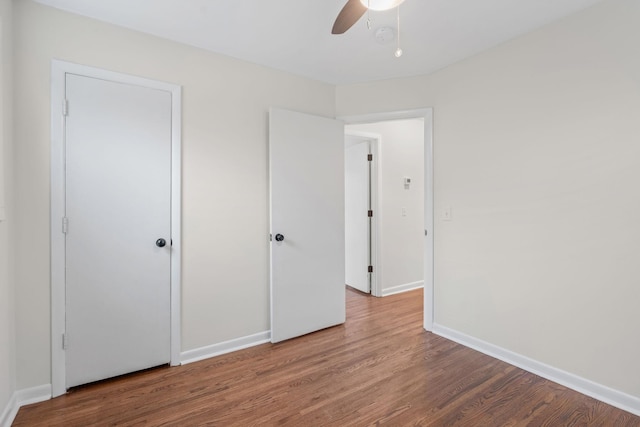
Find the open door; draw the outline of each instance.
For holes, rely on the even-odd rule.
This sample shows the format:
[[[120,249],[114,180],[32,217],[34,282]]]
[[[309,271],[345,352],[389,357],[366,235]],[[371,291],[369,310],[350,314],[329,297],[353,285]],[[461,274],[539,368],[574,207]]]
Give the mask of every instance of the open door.
[[[371,272],[369,272],[369,266],[373,267],[372,262],[371,244],[372,218],[373,213],[371,203],[371,166],[372,160],[370,140],[353,137],[348,137],[348,144],[345,149],[345,219],[346,223],[345,244],[346,257],[345,261],[346,277],[345,281],[347,285],[364,293],[371,293]]]
[[[271,204],[271,339],[274,343],[343,323],[345,319],[345,244],[344,205],[344,127],[341,121],[281,109],[271,108],[269,118],[270,192]]]

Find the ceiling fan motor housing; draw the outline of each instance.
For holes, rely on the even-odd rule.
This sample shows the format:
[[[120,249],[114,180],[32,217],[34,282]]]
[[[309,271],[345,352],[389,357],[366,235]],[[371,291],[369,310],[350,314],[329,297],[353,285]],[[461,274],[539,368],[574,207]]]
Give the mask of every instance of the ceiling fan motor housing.
[[[388,43],[394,40],[395,38],[395,32],[393,28],[391,27],[385,26],[387,27],[382,27],[378,28],[375,32],[375,38],[378,43],[383,44]]]

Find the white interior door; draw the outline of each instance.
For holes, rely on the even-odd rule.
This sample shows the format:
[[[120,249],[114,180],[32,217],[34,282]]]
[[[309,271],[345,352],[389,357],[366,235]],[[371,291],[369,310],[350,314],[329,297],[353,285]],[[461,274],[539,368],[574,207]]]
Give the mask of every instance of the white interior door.
[[[365,293],[370,293],[370,274],[367,269],[371,262],[371,248],[370,244],[371,222],[368,212],[371,208],[370,178],[371,178],[369,157],[370,151],[370,142],[365,140],[346,147],[345,152],[345,267],[346,284]]]
[[[344,171],[344,126],[340,121],[289,111],[271,108],[269,118],[270,182],[271,210],[271,342],[278,342],[345,322]]]
[[[171,153],[171,92],[76,75],[66,74],[66,96],[68,103],[65,144],[66,178],[66,217],[68,221],[66,241],[66,386],[70,387],[170,362]]]

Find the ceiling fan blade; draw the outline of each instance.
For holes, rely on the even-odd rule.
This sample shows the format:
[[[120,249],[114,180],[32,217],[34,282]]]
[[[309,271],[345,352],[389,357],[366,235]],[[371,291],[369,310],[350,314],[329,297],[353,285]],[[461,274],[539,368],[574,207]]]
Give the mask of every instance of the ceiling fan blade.
[[[348,0],[343,8],[338,15],[332,29],[332,34],[342,34],[350,28],[363,16],[367,9],[361,2],[360,0]]]

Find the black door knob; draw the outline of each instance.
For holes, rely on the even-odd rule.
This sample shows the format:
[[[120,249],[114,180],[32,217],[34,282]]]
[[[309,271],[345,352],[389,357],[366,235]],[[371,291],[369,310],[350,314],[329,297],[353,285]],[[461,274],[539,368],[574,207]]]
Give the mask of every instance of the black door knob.
[[[276,234],[275,239],[276,241],[280,242],[284,240],[284,235],[280,234]]]
[[[161,238],[159,238],[156,242],[156,246],[160,247],[164,247],[166,244],[166,243],[165,239]]]

